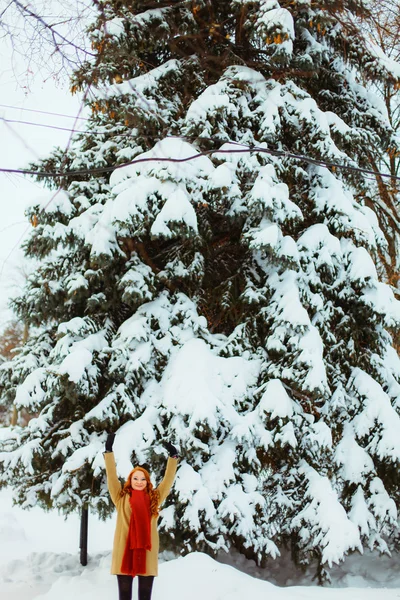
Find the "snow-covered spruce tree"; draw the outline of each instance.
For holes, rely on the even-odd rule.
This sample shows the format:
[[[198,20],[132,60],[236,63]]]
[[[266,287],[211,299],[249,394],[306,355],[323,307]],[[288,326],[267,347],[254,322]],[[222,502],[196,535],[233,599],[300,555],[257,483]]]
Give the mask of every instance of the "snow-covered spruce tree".
[[[400,175],[400,158],[397,146],[389,144],[378,163],[375,156],[370,157],[371,165],[375,170],[385,173],[386,177],[376,174],[376,195],[370,205],[377,214],[378,220],[387,242],[387,246],[379,253],[378,274],[391,285],[397,298],[400,299],[400,217],[399,180],[395,179]],[[371,0],[370,5],[374,15],[374,19],[360,20],[361,25],[365,28],[366,35],[373,40],[388,57],[398,60],[400,55],[400,0]],[[388,80],[377,80],[373,89],[385,103],[390,124],[398,137],[400,133],[400,89],[397,82]],[[400,352],[400,338],[394,337],[394,342]]]
[[[91,87],[87,98],[93,112],[85,133],[77,137],[66,157],[59,150],[35,168],[65,172],[54,184],[62,188],[50,203],[30,208],[34,229],[24,248],[41,263],[15,303],[16,312],[31,325],[31,337],[20,356],[3,366],[1,384],[19,406],[41,412],[25,429],[12,428],[0,455],[3,482],[12,482],[24,507],[36,502],[70,511],[86,503],[104,515],[111,509],[104,481],[102,451],[107,429],[117,431],[115,450],[119,474],[124,477],[132,464],[148,462],[159,479],[164,463],[160,440],[168,436],[182,446],[182,460],[174,490],[162,515],[161,528],[177,550],[215,552],[236,548],[261,564],[288,545],[298,565],[316,560],[321,581],[326,575],[326,568],[352,551],[370,547],[385,552],[397,549],[400,496],[400,443],[399,432],[400,363],[389,334],[400,326],[400,307],[388,286],[378,281],[374,261],[385,241],[373,211],[368,207],[370,180],[355,170],[332,169],[292,158],[289,153],[354,167],[364,167],[395,141],[384,107],[370,91],[372,82],[399,79],[400,68],[364,41],[355,17],[369,17],[366,1],[257,0],[155,2],[111,0],[99,2],[99,19],[89,30],[98,58],[73,75],[73,90]]]

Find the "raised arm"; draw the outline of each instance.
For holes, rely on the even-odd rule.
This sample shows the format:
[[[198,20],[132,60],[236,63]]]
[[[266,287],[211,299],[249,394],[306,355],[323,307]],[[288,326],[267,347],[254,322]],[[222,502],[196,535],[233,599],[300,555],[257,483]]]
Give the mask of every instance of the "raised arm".
[[[163,480],[159,485],[157,489],[159,493],[160,497],[160,506],[166,498],[169,493],[175,478],[177,468],[178,450],[175,446],[168,441],[162,441],[163,445],[168,452],[169,456],[166,469]]]
[[[108,435],[106,443],[104,456],[106,468],[107,482],[108,487],[112,502],[116,505],[121,496],[120,494],[122,487],[117,475],[115,460],[112,450],[115,434],[112,433]]]
[[[160,498],[160,506],[164,501],[169,493],[174,481],[177,469],[178,459],[169,457],[168,460],[166,470],[163,479],[157,488]]]
[[[117,475],[115,460],[113,452],[105,452],[104,456],[106,468],[107,482],[108,489],[113,503],[117,505],[118,500],[121,498],[120,494],[122,487]]]

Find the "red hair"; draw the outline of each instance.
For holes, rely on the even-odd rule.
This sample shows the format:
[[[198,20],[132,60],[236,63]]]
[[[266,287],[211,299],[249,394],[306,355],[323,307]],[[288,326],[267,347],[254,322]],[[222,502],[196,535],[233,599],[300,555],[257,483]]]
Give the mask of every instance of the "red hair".
[[[159,512],[159,494],[157,490],[153,486],[150,479],[150,475],[148,471],[142,467],[134,467],[129,474],[127,479],[121,491],[121,497],[132,492],[131,481],[131,477],[135,472],[140,471],[144,474],[147,484],[144,491],[149,494],[150,500],[150,508],[151,516],[158,516]]]

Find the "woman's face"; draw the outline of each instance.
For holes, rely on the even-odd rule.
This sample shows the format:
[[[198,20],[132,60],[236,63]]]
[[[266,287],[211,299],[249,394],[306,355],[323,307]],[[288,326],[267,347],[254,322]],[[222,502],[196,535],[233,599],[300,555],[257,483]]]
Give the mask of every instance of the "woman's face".
[[[131,479],[131,486],[133,490],[143,490],[145,489],[147,485],[147,481],[143,472],[139,470],[137,470],[132,474]]]

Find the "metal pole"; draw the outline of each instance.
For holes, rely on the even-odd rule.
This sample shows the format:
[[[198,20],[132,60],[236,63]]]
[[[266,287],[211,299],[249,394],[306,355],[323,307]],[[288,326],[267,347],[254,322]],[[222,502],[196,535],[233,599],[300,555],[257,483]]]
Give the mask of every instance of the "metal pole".
[[[18,421],[18,413],[17,409],[15,405],[13,405],[11,418],[10,423],[11,426],[16,426]]]
[[[83,505],[81,513],[80,538],[80,562],[82,566],[87,566],[87,558],[88,536],[88,515],[89,511],[87,505]]]

